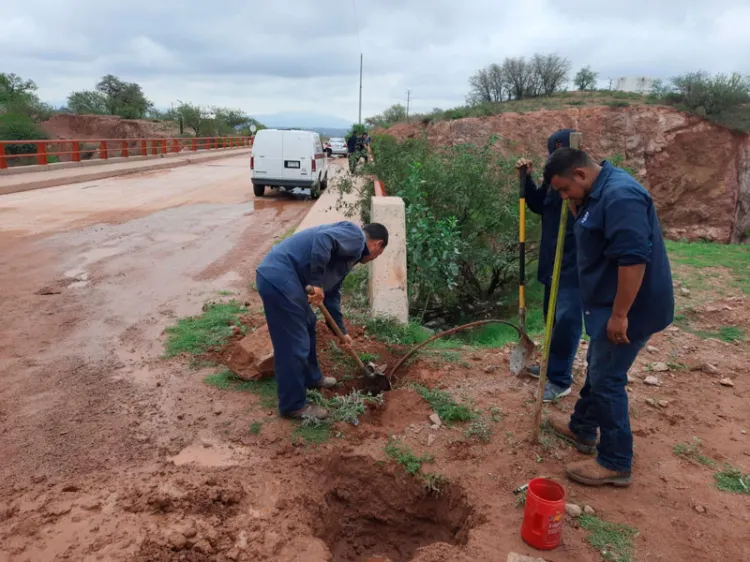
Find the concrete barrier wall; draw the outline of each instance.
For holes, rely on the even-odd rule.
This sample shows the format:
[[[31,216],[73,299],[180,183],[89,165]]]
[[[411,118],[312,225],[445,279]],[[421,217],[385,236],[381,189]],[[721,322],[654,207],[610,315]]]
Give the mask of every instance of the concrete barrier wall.
[[[369,294],[371,310],[374,316],[389,318],[402,323],[408,323],[407,273],[405,207],[403,199],[396,197],[374,197],[371,201],[371,221],[385,225],[389,232],[389,245],[381,257],[371,262],[369,276]]]

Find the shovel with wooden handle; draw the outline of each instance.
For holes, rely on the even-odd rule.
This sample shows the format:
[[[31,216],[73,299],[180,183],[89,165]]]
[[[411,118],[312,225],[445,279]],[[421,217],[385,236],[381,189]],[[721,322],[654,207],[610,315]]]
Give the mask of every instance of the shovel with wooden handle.
[[[370,361],[365,365],[356,352],[349,346],[346,350],[359,367],[366,379],[374,379],[378,377],[382,377],[387,380],[385,372],[386,365],[379,366]],[[321,302],[318,307],[329,325],[339,339],[343,339],[344,335],[339,327],[336,323],[325,305]],[[314,290],[312,286],[307,286],[305,289],[308,295],[314,295]]]

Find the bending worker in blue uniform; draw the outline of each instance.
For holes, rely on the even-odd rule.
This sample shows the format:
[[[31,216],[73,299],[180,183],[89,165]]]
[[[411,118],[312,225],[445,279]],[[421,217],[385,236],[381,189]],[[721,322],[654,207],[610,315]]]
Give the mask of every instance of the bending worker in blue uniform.
[[[343,280],[357,263],[367,263],[381,255],[388,243],[388,230],[379,223],[369,224],[362,228],[350,222],[345,221],[306,229],[288,238],[277,245],[266,255],[256,271],[257,289],[261,297],[274,351],[275,376],[278,387],[279,411],[282,416],[300,419],[304,417],[323,419],[329,414],[326,409],[306,402],[306,388],[330,388],[338,382],[332,377],[323,377],[318,365],[316,349],[316,317],[310,305],[324,303],[344,336],[339,345],[343,348],[350,347],[352,342],[344,324],[340,304],[340,292]],[[314,295],[308,295],[304,289],[309,285],[314,288]]]
[[[574,230],[577,252],[577,264],[586,330],[591,339],[587,355],[588,365],[587,377],[571,417],[551,416],[550,421],[554,430],[574,443],[579,451],[590,454],[597,453],[597,458],[568,464],[566,470],[568,477],[582,484],[628,486],[632,480],[633,437],[631,433],[626,389],[627,373],[638,354],[652,335],[664,329],[674,320],[674,301],[671,271],[656,210],[650,195],[631,175],[605,161],[598,165],[584,151],[563,147],[548,157],[543,178],[559,193],[563,200],[573,202],[577,208]],[[597,445],[597,428],[601,434]]]
[[[576,264],[576,250],[573,229],[573,217],[570,213],[566,231],[563,258],[547,372],[548,380],[545,387],[543,401],[550,402],[570,394],[573,381],[572,368],[579,344],[582,331],[583,316]],[[541,216],[542,228],[538,264],[538,281],[544,285],[543,311],[545,319],[547,315],[560,219],[560,214],[563,201],[558,192],[551,188],[546,181],[538,188],[531,176],[532,166],[531,160],[519,159],[516,168],[526,167],[528,172],[525,189],[525,198],[527,205],[532,212]],[[548,150],[550,154],[559,149],[570,146],[570,134],[575,131],[571,129],[561,129],[548,138]],[[529,374],[539,377],[539,366],[529,367]]]

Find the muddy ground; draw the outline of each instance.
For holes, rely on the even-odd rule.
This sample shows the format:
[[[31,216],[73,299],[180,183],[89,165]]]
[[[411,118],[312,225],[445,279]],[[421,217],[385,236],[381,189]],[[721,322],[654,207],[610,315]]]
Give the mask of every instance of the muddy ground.
[[[238,298],[249,303],[251,320],[260,305],[248,284],[256,264],[274,241],[302,219],[310,204],[271,198],[254,204],[245,162],[230,158],[201,171],[218,183],[195,199],[181,195],[176,207],[167,200],[133,209],[127,203],[152,184],[112,186],[119,179],[100,182],[113,193],[109,210],[93,209],[65,222],[40,199],[26,201],[24,209],[10,209],[0,197],[0,214],[17,216],[12,231],[0,232],[0,312],[4,320],[0,348],[0,561],[320,561],[379,560],[431,562],[505,560],[509,552],[543,555],[525,545],[519,535],[523,511],[511,490],[535,476],[546,475],[563,482],[570,502],[593,507],[603,520],[637,527],[634,561],[750,560],[750,541],[739,531],[750,524],[749,497],[717,490],[713,475],[725,461],[750,473],[750,416],[746,341],[730,343],[695,334],[729,324],[750,330],[749,304],[741,291],[704,285],[676,298],[694,309],[688,324],[655,336],[634,367],[629,391],[636,450],[634,485],[627,489],[593,489],[566,482],[563,466],[581,455],[555,439],[531,445],[534,382],[509,376],[507,348],[430,353],[406,368],[398,386],[356,426],[338,424],[331,439],[319,444],[307,443],[294,423],[279,419],[268,401],[251,393],[217,389],[203,381],[218,368],[195,369],[188,359],[162,360],[164,328],[181,316],[198,313],[206,299]],[[468,423],[431,428],[431,409],[409,384],[442,389],[480,411],[489,442],[467,434]],[[433,454],[436,460],[422,467],[445,478],[440,495],[427,491],[421,479],[408,474],[384,452],[393,436],[418,455]],[[566,518],[561,547],[542,556],[556,562],[601,560],[576,519]],[[321,326],[321,361],[327,372],[345,376],[346,367]],[[357,347],[393,361],[404,349],[369,340],[362,329],[354,329]],[[713,467],[673,454],[675,444],[701,438],[703,454],[717,464]],[[576,365],[576,391],[582,383],[584,345]],[[190,182],[185,168],[160,181]],[[549,407],[570,411],[575,400],[571,397]],[[660,386],[645,385],[645,376],[656,376]],[[728,377],[735,386],[719,384]]]

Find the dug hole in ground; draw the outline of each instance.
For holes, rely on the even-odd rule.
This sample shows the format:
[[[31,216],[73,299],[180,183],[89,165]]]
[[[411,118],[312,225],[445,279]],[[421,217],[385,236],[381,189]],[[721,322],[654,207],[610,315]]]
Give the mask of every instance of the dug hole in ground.
[[[750,325],[743,268],[715,267],[711,279],[704,278],[705,264],[680,246],[670,245],[677,280],[678,324],[653,338],[632,369],[629,395],[635,442],[634,484],[628,489],[592,489],[567,482],[563,466],[581,455],[545,430],[540,444],[530,443],[536,382],[508,375],[509,348],[431,346],[400,370],[393,390],[376,399],[363,397],[353,362],[339,352],[325,326],[319,324],[319,354],[323,371],[342,380],[341,387],[311,396],[332,408],[337,421],[325,426],[305,426],[276,416],[274,381],[241,382],[221,365],[234,342],[264,324],[259,300],[251,285],[255,266],[274,242],[293,230],[310,205],[268,197],[248,209],[252,197],[247,179],[241,187],[216,187],[158,210],[156,202],[129,217],[82,218],[54,233],[6,234],[1,281],[6,329],[1,350],[6,379],[0,415],[3,462],[0,507],[0,558],[15,561],[77,560],[194,561],[503,561],[512,552],[553,561],[644,560],[745,560],[750,556],[750,542],[739,530],[750,522],[750,505],[727,465],[748,473],[750,416],[745,373],[749,358],[744,334]],[[566,515],[561,546],[550,552],[534,552],[520,537],[524,500],[512,490],[540,475],[563,482],[572,515]],[[355,349],[377,363],[393,365],[417,339],[411,327],[401,330],[355,314],[364,285],[352,284],[346,304]],[[584,381],[585,342],[575,363],[575,393]],[[205,171],[212,177],[233,173],[230,159]],[[571,412],[572,396],[548,407]],[[237,159],[236,174],[247,174]]]

